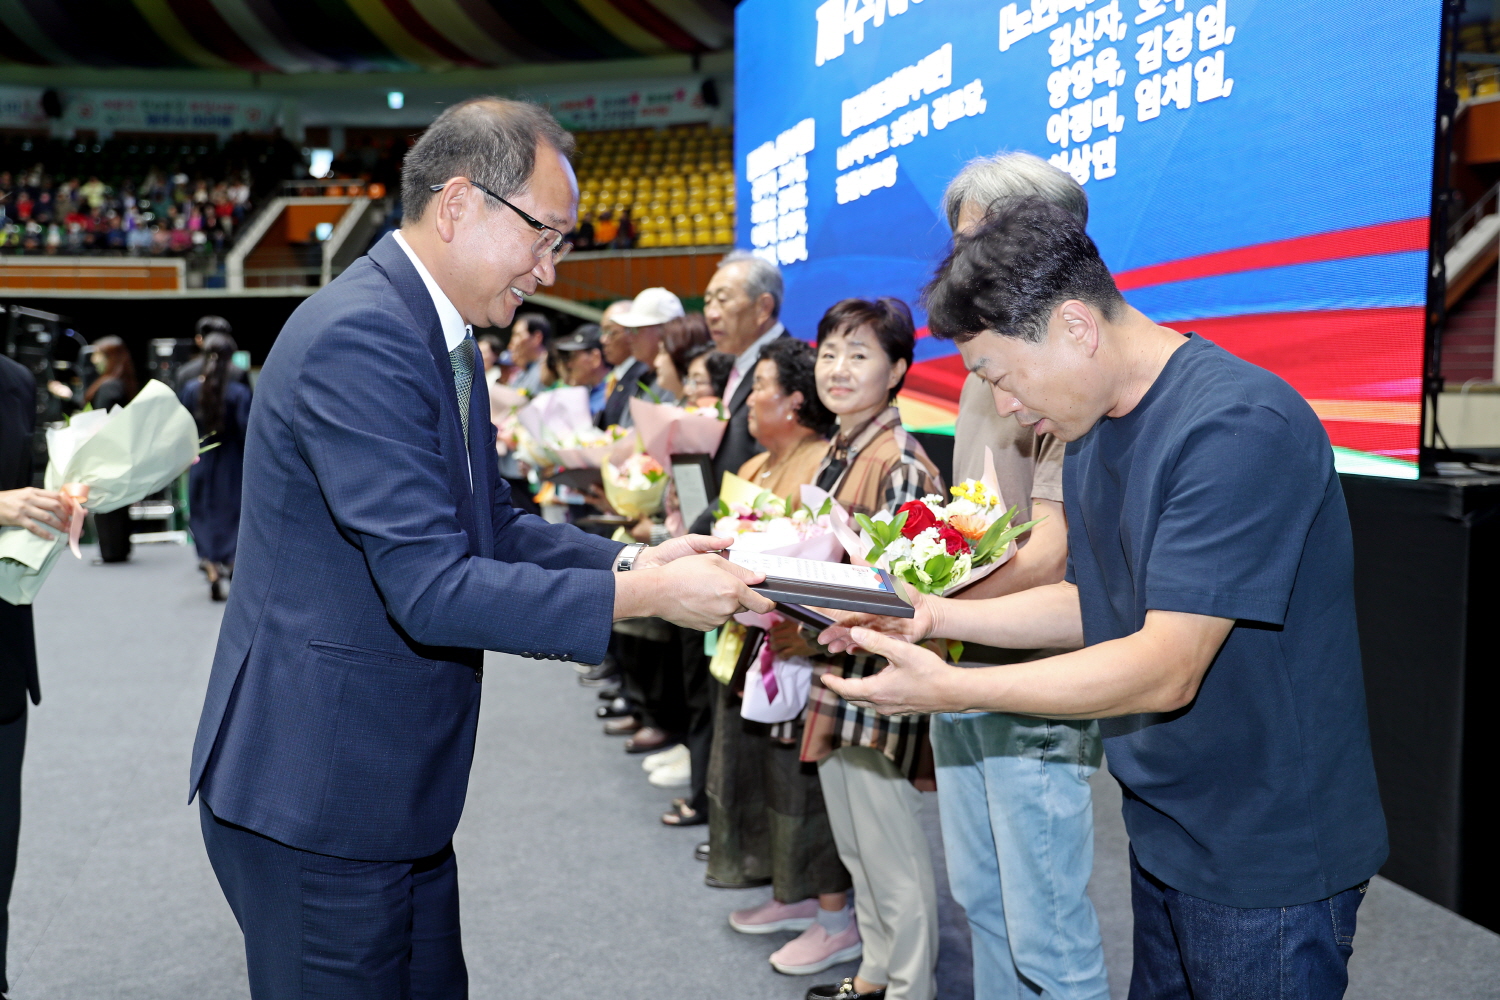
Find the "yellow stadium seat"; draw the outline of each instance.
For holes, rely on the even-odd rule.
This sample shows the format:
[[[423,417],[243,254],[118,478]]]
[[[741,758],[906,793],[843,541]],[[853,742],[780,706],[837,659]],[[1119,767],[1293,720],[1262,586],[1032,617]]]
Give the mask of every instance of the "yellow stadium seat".
[[[723,228],[729,226],[729,218],[727,214],[722,211],[714,211],[709,216],[714,228]]]
[[[655,232],[647,231],[642,231],[639,235],[636,244],[637,248],[654,248],[658,246],[658,237]]]
[[[707,197],[703,203],[703,210],[707,213],[711,214],[721,212],[723,207],[722,199],[717,197]]]
[[[714,240],[713,231],[709,229],[700,229],[694,230],[693,237],[694,245],[703,246],[714,245]]]
[[[694,239],[692,230],[688,229],[676,230],[674,234],[674,244],[678,246],[690,246],[694,244]]]
[[[713,235],[714,243],[720,245],[731,245],[734,241],[733,231],[727,227],[713,230]]]

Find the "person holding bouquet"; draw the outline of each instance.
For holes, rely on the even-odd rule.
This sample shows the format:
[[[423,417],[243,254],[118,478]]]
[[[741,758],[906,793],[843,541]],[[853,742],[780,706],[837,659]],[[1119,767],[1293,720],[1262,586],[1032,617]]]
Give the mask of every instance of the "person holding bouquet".
[[[683,400],[688,404],[696,403],[698,396],[711,394],[705,392],[692,397],[687,394],[686,380],[692,359],[713,348],[706,322],[701,313],[686,313],[682,316],[663,324],[659,349],[653,363],[657,376],[657,385],[675,399]]]
[[[846,699],[880,713],[998,711],[1051,719],[1107,719],[1105,751],[1124,793],[1134,921],[1131,996],[1340,998],[1345,992],[1357,914],[1368,884],[1388,855],[1387,837],[1369,739],[1353,588],[1354,556],[1347,511],[1327,432],[1305,399],[1283,380],[1203,338],[1159,325],[1127,303],[1079,218],[1034,196],[1007,204],[957,241],[926,293],[933,334],[956,341],[965,366],[990,384],[998,411],[1069,443],[1063,478],[1070,556],[1065,581],[981,602],[918,597],[913,619],[865,619],[883,631],[835,626],[821,636],[835,649],[855,644],[888,657],[890,666],[878,676],[826,680]],[[957,670],[914,643],[929,636],[984,642],[1004,648],[1071,648],[1045,660]]]
[[[179,395],[185,407],[194,414],[200,438],[208,447],[189,471],[190,526],[200,563],[209,580],[211,601],[224,601],[224,582],[232,572],[237,545],[241,508],[245,434],[248,425],[252,396],[249,385],[233,376],[231,359],[238,347],[228,334],[212,333],[204,340],[201,374],[184,385]]]
[[[849,875],[837,854],[818,777],[802,771],[798,750],[802,729],[801,719],[770,725],[741,719],[739,693],[715,681],[715,719],[713,751],[708,765],[710,822],[709,878],[724,884],[746,884],[770,878],[774,896],[764,904],[732,913],[729,924],[741,933],[764,934],[787,930],[807,931],[821,920],[840,930],[846,925]],[[783,337],[762,347],[747,402],[750,433],[763,450],[739,468],[739,477],[783,500],[787,511],[798,504],[802,485],[812,483],[837,423],[818,397],[814,372],[816,351],[804,341]],[[812,948],[810,956],[797,955],[806,948],[800,939],[771,957],[774,964],[786,957],[796,967],[832,965],[851,946]],[[827,944],[835,935],[815,934],[815,944]]]
[[[22,774],[27,728],[28,700],[34,705],[40,702],[32,610],[31,604],[13,604],[0,599],[0,996],[8,991],[6,956],[9,929],[8,908],[17,859],[22,803]],[[22,528],[46,540],[66,533],[70,508],[67,498],[58,491],[32,488],[32,451],[36,409],[36,382],[27,368],[0,353],[0,527]]]
[[[840,855],[853,880],[858,923],[843,930],[825,926],[834,946],[863,938],[863,959],[857,975],[847,982],[815,986],[808,999],[853,995],[905,1000],[933,1000],[939,927],[935,881],[927,839],[920,822],[921,800],[915,780],[932,789],[927,715],[916,714],[891,719],[840,699],[827,689],[812,689],[803,744],[803,759],[817,761],[827,810]],[[816,380],[819,398],[838,418],[838,432],[814,480],[851,514],[893,513],[907,502],[944,491],[940,473],[915,438],[904,431],[894,400],[913,361],[915,334],[909,307],[897,298],[847,299],[830,308],[818,325]],[[885,663],[876,655],[837,657],[829,672],[835,676],[862,677],[878,673]]]

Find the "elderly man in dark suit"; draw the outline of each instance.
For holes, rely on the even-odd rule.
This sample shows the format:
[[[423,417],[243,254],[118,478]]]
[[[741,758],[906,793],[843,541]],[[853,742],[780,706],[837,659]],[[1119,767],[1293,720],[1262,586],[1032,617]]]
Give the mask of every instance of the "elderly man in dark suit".
[[[516,511],[501,477],[471,326],[508,327],[523,298],[552,281],[576,217],[577,185],[567,158],[573,140],[543,109],[525,103],[480,97],[440,114],[404,159],[403,226],[294,312],[264,363],[246,446],[245,495],[235,586],[227,607],[193,755],[190,790],[198,794],[207,853],[244,934],[252,997],[454,998],[467,996],[452,837],[462,809],[473,751],[485,648],[545,659],[597,662],[616,618],[654,616],[706,630],[742,608],[770,609],[746,584],[759,580],[709,552],[723,542],[691,536],[653,548],[620,545]]]
[[[713,487],[716,491],[725,472],[736,473],[745,461],[762,450],[750,433],[747,401],[753,384],[752,376],[761,348],[777,338],[790,336],[778,318],[785,288],[778,266],[746,251],[736,250],[723,257],[704,295],[704,317],[717,350],[736,358],[723,397],[729,423],[713,459]],[[706,510],[692,526],[694,531],[706,531],[712,523],[712,510]]]

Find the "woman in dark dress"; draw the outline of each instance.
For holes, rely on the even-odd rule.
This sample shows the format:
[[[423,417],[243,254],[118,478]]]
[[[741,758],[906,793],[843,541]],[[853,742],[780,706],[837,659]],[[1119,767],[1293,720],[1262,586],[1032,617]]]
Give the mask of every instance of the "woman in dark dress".
[[[205,338],[202,375],[184,384],[179,398],[194,414],[203,446],[215,446],[202,453],[189,472],[190,526],[202,567],[208,576],[211,600],[224,600],[223,581],[232,575],[240,517],[245,437],[252,398],[250,387],[233,377],[230,361],[237,348],[234,340],[228,334],[216,333]]]
[[[96,410],[107,410],[115,406],[125,406],[135,397],[139,386],[131,357],[125,343],[118,336],[104,336],[90,345],[93,366],[100,373],[85,391],[84,402]],[[125,506],[111,512],[93,514],[99,545],[101,562],[108,563],[127,561],[131,552],[129,507]]]

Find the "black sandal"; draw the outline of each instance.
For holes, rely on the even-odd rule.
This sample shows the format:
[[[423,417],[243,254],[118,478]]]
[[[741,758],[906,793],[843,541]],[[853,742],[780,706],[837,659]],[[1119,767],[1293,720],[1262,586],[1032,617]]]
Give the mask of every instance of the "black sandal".
[[[672,810],[661,817],[661,822],[665,825],[675,827],[683,827],[707,824],[706,810],[698,811],[690,808],[685,799],[675,799],[672,804]]]

